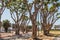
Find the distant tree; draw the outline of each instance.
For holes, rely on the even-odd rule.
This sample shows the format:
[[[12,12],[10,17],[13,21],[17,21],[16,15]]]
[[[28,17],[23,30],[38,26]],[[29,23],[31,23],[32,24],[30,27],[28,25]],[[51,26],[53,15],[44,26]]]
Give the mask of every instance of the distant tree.
[[[11,26],[9,20],[3,20],[3,27],[5,28],[5,32],[9,31],[8,30],[8,26],[9,28]]]
[[[26,33],[30,31],[32,31],[32,25],[28,25],[26,29]]]
[[[28,29],[32,29],[32,26],[28,26]]]

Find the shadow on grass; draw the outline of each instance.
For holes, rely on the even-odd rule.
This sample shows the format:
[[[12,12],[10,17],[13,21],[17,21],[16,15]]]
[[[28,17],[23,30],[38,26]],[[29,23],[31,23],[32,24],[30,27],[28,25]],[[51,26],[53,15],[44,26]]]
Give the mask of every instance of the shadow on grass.
[[[41,40],[43,39],[35,38],[33,39],[36,40]]]
[[[59,37],[60,35],[60,34],[54,34],[50,33],[47,35],[45,36],[55,37]]]
[[[24,39],[29,39],[30,38],[28,34],[28,36],[24,35],[24,37],[21,33],[20,35],[18,35],[6,36],[4,37],[10,37],[8,38],[7,38],[3,39],[5,38],[0,38],[0,40],[10,40],[21,39],[19,38]]]

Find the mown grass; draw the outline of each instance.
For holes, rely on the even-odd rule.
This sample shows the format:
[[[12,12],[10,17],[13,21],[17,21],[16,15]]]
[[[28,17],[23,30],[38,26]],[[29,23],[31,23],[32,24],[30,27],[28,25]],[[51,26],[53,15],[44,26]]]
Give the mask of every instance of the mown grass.
[[[50,34],[54,35],[55,37],[60,36],[60,30],[56,30],[52,29],[51,31],[50,29]],[[42,30],[38,31],[42,34],[43,34],[43,31]]]

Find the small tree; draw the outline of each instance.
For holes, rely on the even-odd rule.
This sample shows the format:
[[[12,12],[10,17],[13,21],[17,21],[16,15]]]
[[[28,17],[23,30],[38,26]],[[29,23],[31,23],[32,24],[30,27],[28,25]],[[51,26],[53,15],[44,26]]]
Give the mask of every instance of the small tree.
[[[3,20],[3,27],[5,28],[5,32],[9,31],[8,30],[8,27],[10,27],[10,22],[7,20]]]

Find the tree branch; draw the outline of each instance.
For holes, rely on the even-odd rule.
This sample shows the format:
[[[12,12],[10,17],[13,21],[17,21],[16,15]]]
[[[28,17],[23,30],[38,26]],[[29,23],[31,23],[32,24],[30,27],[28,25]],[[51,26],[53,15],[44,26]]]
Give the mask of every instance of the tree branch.
[[[11,17],[15,22],[17,21],[13,18],[12,13],[11,11],[10,13]]]

